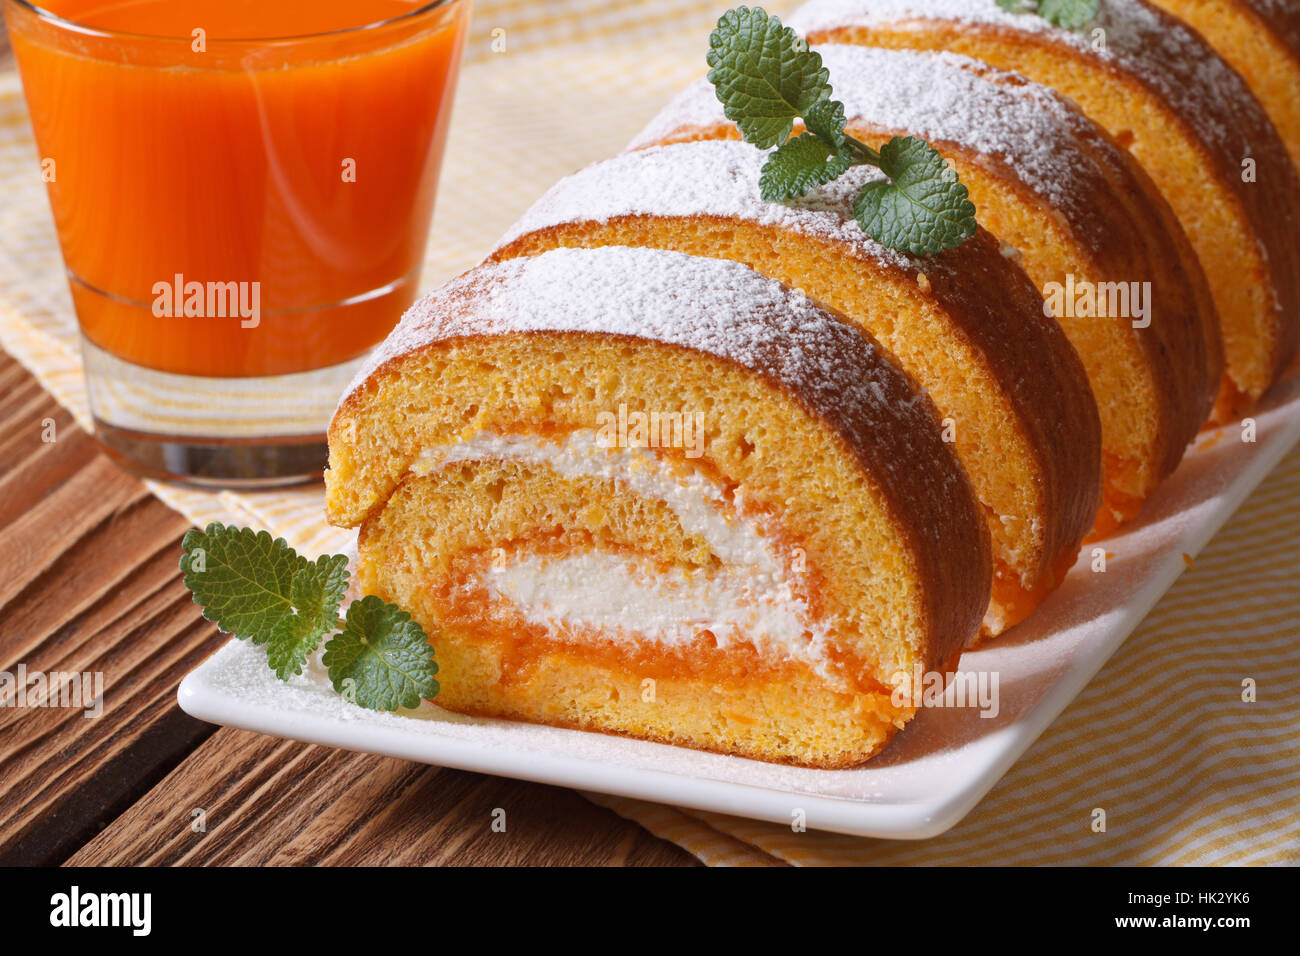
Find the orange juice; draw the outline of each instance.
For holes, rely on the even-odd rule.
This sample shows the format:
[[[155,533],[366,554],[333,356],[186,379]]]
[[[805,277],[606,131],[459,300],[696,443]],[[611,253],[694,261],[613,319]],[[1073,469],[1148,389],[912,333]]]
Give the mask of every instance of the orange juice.
[[[79,26],[62,30],[8,3],[9,25],[81,329],[90,342],[121,360],[161,372],[216,377],[270,376],[329,367],[354,358],[383,338],[413,299],[430,220],[469,5],[458,0],[424,4],[395,0],[41,0],[40,7]]]

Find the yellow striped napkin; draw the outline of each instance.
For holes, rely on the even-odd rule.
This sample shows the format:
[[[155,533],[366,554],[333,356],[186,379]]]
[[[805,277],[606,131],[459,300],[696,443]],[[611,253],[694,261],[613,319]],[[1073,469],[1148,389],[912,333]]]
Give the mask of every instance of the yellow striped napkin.
[[[1293,545],[1300,480],[1300,450],[1284,462],[1071,707],[964,821],[942,837],[920,842],[864,840],[596,795],[589,796],[714,865],[904,863],[1271,863],[1300,861],[1300,625],[1300,557]],[[560,176],[617,151],[676,90],[702,72],[706,33],[728,1],[664,0],[651,6],[631,0],[480,0],[469,40],[423,281],[428,287],[476,263],[518,214]],[[0,344],[26,365],[84,426],[89,426],[73,315],[16,77],[0,77],[0,179],[6,183],[6,201],[0,208]],[[320,489],[265,493],[206,493],[150,482],[153,493],[199,525],[216,520],[267,528],[306,552],[341,550],[350,536],[324,525]],[[1243,705],[1236,689],[1247,676],[1258,684],[1258,701]],[[505,152],[492,148],[504,130],[528,149]],[[1107,832],[1092,832],[1092,811],[1107,810]],[[773,12],[786,13],[793,3],[768,3]]]

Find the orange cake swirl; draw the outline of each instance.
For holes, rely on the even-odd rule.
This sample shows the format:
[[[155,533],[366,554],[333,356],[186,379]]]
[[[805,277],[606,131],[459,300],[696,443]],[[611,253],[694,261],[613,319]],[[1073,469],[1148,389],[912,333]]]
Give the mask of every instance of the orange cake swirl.
[[[1085,365],[1101,417],[1106,492],[1096,531],[1103,534],[1134,515],[1159,482],[1173,471],[1211,409],[1223,372],[1222,346],[1214,304],[1203,271],[1174,214],[1136,161],[1073,105],[1045,87],[963,56],[830,44],[816,48],[834,81],[834,97],[845,105],[848,132],[876,148],[894,135],[913,135],[931,142],[953,164],[977,209],[981,224],[1015,249],[1029,277],[1046,293],[1064,330]],[[735,124],[726,119],[711,84],[703,78],[685,89],[634,139],[631,148],[701,139],[740,138]]]
[[[1300,217],[1300,181],[1275,128],[1241,76],[1200,35],[1178,19],[1139,0],[1100,0],[1099,16],[1078,30],[1057,28],[1036,15],[1004,12],[994,0],[811,0],[792,15],[789,23],[812,43],[846,42],[894,48],[941,50],[970,55],[1003,69],[1015,70],[1070,97],[1138,158],[1178,215],[1209,279],[1221,323],[1227,368],[1216,416],[1220,421],[1256,402],[1291,362],[1300,338],[1300,245],[1293,240]]]
[[[990,555],[985,518],[931,403],[882,348],[823,306],[736,263],[655,249],[562,249],[478,267],[419,301],[359,374],[330,424],[326,503],[333,524],[360,528],[357,569],[361,588],[406,607],[434,638],[440,667],[440,705],[453,710],[624,734],[752,757],[822,767],[850,766],[874,754],[914,715],[904,675],[950,668],[981,620],[989,597]],[[634,440],[623,425],[655,418],[680,426],[683,441]]]
[[[1080,360],[1054,320],[1045,316],[1039,290],[991,235],[982,230],[956,249],[919,260],[887,249],[865,236],[852,216],[852,196],[875,170],[859,166],[796,203],[763,202],[757,188],[763,153],[736,141],[699,141],[639,150],[594,165],[557,183],[509,232],[492,256],[499,260],[560,247],[645,246],[734,260],[802,291],[846,316],[888,349],[932,397],[948,424],[948,434],[990,518],[996,577],[984,633],[997,635],[1024,618],[1062,579],[1098,512],[1101,467],[1098,413]]]

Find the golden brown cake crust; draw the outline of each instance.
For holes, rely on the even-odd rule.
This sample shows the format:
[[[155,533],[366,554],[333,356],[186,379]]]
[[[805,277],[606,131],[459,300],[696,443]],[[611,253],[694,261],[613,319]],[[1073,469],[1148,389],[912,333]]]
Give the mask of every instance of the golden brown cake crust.
[[[982,229],[956,249],[946,251],[909,270],[915,278],[924,273],[931,295],[978,346],[1008,388],[1034,448],[1038,449],[1049,484],[1048,507],[1054,523],[1046,550],[1053,563],[1076,552],[1099,507],[1100,425],[1096,405],[1083,366],[1057,323],[1043,315],[1041,294],[1023,271],[1009,262],[996,238]]]
[[[1075,183],[1092,180],[1083,195],[1087,221],[1073,220],[1074,235],[1099,269],[1098,275],[1117,281],[1126,276],[1140,276],[1152,282],[1152,301],[1158,302],[1162,319],[1136,338],[1165,401],[1147,411],[1158,418],[1165,440],[1158,466],[1160,478],[1173,472],[1212,408],[1222,373],[1222,354],[1213,302],[1202,269],[1163,200],[1152,203],[1141,179],[1125,166],[1111,165],[1105,171],[1113,176],[1110,182],[1085,173]],[[1030,195],[1005,162],[946,140],[931,143],[947,155],[976,164],[1047,215],[1065,210],[1044,204],[1042,195]],[[849,123],[849,131],[872,144],[909,131]],[[1105,147],[1093,153],[1103,163],[1113,158]],[[1151,264],[1151,271],[1134,272],[1135,261]],[[1084,146],[1104,146],[1101,137]],[[1163,227],[1171,223],[1177,232],[1172,234]],[[1187,259],[1181,258],[1179,246],[1184,246]]]

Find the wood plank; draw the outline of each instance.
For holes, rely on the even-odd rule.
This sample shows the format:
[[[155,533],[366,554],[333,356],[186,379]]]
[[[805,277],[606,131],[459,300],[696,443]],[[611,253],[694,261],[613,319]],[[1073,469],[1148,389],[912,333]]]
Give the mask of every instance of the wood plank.
[[[593,805],[572,791],[275,739],[223,728],[145,797],[67,862],[71,865],[553,865],[695,865],[696,861],[682,850]],[[505,832],[492,830],[497,810],[504,811]],[[203,810],[205,830],[195,829],[196,810]]]
[[[6,527],[36,506],[40,500],[100,454],[95,444],[79,431],[70,415],[61,408],[49,408],[51,400],[29,375],[27,382],[35,387],[42,404],[16,407],[11,415],[0,414],[0,467],[0,528]],[[55,434],[64,436],[67,440],[47,443],[39,439],[45,421],[54,422]]]
[[[570,791],[316,747],[217,728],[187,717],[174,703],[179,680],[226,639],[200,616],[177,574],[178,542],[189,524],[104,458],[95,445],[11,358],[0,351],[0,669],[13,674],[21,662],[32,672],[101,672],[104,676],[104,713],[92,719],[73,708],[0,708],[0,864],[99,863],[214,863],[695,864],[687,853]],[[191,832],[189,809],[207,808],[208,833]],[[491,832],[491,811],[506,809],[507,832]],[[57,441],[41,441],[42,421],[55,419]]]
[[[83,707],[3,707],[0,713],[0,863],[46,864],[64,859],[162,777],[214,729],[181,713],[174,703],[179,678],[222,643],[220,635],[202,619],[176,575],[176,544],[189,524],[102,456],[91,439],[36,385],[41,401],[9,401],[0,420],[0,655],[0,669],[15,675],[21,663],[29,672],[102,673],[105,699],[101,716],[87,718]],[[1,356],[0,380],[10,384],[16,367],[23,375],[14,389],[26,395],[36,383],[9,356]],[[56,420],[56,442],[41,441],[42,419]]]

